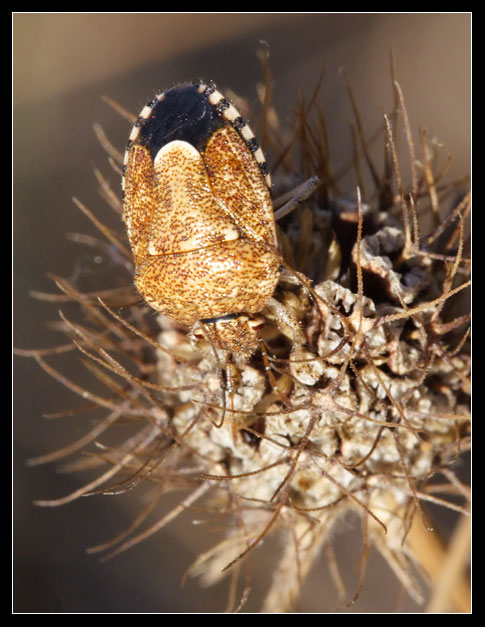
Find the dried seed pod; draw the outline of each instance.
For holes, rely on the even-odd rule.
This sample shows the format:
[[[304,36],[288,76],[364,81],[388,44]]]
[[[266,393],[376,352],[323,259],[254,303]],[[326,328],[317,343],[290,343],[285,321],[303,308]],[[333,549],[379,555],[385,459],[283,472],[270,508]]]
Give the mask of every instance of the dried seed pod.
[[[149,505],[124,532],[90,550],[114,556],[153,534],[195,505],[213,516],[225,537],[198,557],[190,572],[213,584],[256,549],[267,535],[280,538],[282,548],[262,611],[281,612],[291,608],[313,563],[324,550],[338,590],[339,606],[348,599],[331,543],[348,512],[361,518],[363,535],[359,588],[346,605],[354,603],[363,587],[368,550],[374,544],[416,602],[424,600],[412,569],[413,559],[426,569],[427,539],[415,534],[412,518],[427,525],[421,501],[430,501],[466,514],[468,509],[445,499],[469,492],[449,466],[469,444],[469,375],[468,334],[460,329],[467,316],[451,318],[442,305],[464,285],[454,288],[452,279],[467,272],[461,223],[457,250],[427,248],[467,205],[466,198],[428,239],[419,238],[419,214],[429,215],[428,196],[435,198],[430,182],[412,200],[415,221],[412,239],[404,189],[394,196],[386,190],[391,161],[367,206],[340,198],[332,185],[314,198],[311,206],[285,217],[278,256],[265,161],[237,112],[213,87],[182,85],[159,96],[144,108],[131,134],[125,161],[125,219],[136,265],[136,284],[147,302],[170,317],[159,316],[160,328],[142,332],[153,319],[144,306],[128,305],[129,316],[123,317],[106,305],[95,316],[92,301],[65,280],[56,280],[66,296],[77,300],[85,313],[86,325],[75,325],[62,316],[63,331],[76,336],[75,346],[92,361],[91,369],[110,389],[109,397],[93,394],[47,364],[42,355],[64,351],[64,345],[47,352],[30,351],[44,370],[95,406],[110,412],[80,442],[33,460],[33,464],[60,459],[96,440],[95,453],[65,467],[78,471],[104,465],[98,477],[66,497],[37,504],[58,505],[95,492],[124,493],[150,478],[154,488]],[[298,180],[314,172],[313,164],[324,164],[316,173],[326,181],[327,168],[323,117],[313,129],[307,107],[294,130],[313,169],[301,172]],[[177,506],[154,523],[139,529],[166,490],[190,489]],[[135,430],[116,448],[108,452],[98,436],[123,417]],[[196,351],[183,325],[194,327],[192,335],[243,357],[226,362],[226,382],[221,375],[219,351]],[[239,568],[233,568],[229,607],[238,611],[250,596],[250,561],[239,605],[235,594]],[[268,290],[244,279],[268,254]],[[263,349],[249,361],[263,319],[254,315],[264,306],[266,325],[262,333]],[[457,585],[449,597],[458,608],[467,604]],[[449,485],[430,484],[431,476],[442,474]],[[278,219],[288,210],[275,204]],[[275,265],[283,256],[285,271]],[[111,375],[122,377],[122,388]],[[146,358],[154,346],[157,355]]]
[[[429,283],[429,272],[430,260],[424,257],[418,257],[407,259],[405,264],[396,264],[392,262],[401,254],[405,244],[405,236],[402,230],[389,226],[385,226],[376,233],[363,238],[360,263],[365,276],[367,292],[381,294],[380,301],[388,299],[399,304],[403,302],[407,304],[412,303],[416,297]],[[356,248],[354,247],[352,254],[354,263],[356,263]],[[395,269],[394,265],[398,265],[399,271]]]

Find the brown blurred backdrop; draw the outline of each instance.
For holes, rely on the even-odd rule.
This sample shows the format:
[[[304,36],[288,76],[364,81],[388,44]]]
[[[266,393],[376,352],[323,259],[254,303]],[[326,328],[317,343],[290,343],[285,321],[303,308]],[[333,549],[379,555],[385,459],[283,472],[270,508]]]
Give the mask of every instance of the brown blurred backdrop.
[[[349,158],[351,110],[339,69],[346,68],[368,130],[373,131],[391,107],[390,50],[394,49],[398,74],[414,129],[424,126],[450,149],[453,159],[449,178],[462,176],[469,172],[470,132],[470,15],[462,14],[13,14],[14,194],[14,345],[22,348],[50,346],[59,339],[45,324],[56,317],[57,306],[30,299],[29,290],[55,291],[45,273],[50,272],[69,277],[82,273],[86,287],[112,287],[109,262],[94,257],[92,251],[67,241],[66,232],[96,233],[93,227],[71,202],[75,195],[114,228],[121,229],[120,221],[104,205],[98,194],[92,168],[100,167],[117,190],[120,185],[92,131],[93,122],[100,122],[113,143],[123,151],[130,126],[100,100],[106,94],[136,113],[149,97],[177,82],[201,78],[214,80],[223,91],[227,86],[255,103],[255,84],[263,75],[256,54],[261,39],[269,43],[275,87],[274,101],[283,121],[290,116],[298,91],[309,97],[325,59],[329,65],[320,100],[326,115],[335,166]],[[192,526],[187,518],[105,565],[84,553],[84,548],[107,539],[125,527],[138,507],[136,495],[85,498],[58,510],[34,508],[33,499],[54,498],[68,493],[81,485],[78,476],[57,474],[54,466],[27,468],[24,461],[79,438],[85,432],[82,416],[47,422],[41,414],[75,405],[79,400],[44,374],[32,360],[14,359],[14,611],[19,612],[187,612],[221,610],[225,604],[225,587],[205,590],[192,580],[182,590],[179,580],[198,550],[211,545],[209,531]],[[395,611],[400,589],[389,569],[378,556],[371,557],[368,579],[360,600],[350,611]],[[336,595],[322,557],[306,589],[300,609],[310,612],[332,609]],[[349,572],[349,595],[357,583],[354,567],[358,562],[359,531],[347,520],[336,540],[342,572]],[[257,611],[270,569],[262,567],[254,572],[254,591],[246,610]],[[92,378],[70,358],[59,368],[93,389]],[[407,599],[400,607],[406,612],[420,609]],[[436,510],[444,526],[450,523],[447,512]]]

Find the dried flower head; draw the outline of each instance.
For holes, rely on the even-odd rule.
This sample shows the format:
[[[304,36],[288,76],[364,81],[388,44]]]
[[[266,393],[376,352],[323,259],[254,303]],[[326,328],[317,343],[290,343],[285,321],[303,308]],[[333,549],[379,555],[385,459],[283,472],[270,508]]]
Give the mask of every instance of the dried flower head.
[[[355,114],[354,153],[345,172],[333,173],[329,157],[325,120],[317,100],[324,72],[309,102],[298,102],[293,129],[283,130],[271,103],[271,80],[265,54],[265,83],[258,88],[261,102],[260,137],[277,158],[272,172],[276,210],[296,195],[302,202],[279,221],[278,238],[283,266],[276,291],[264,310],[260,347],[250,358],[236,359],[211,341],[162,316],[156,319],[130,286],[100,294],[83,294],[68,280],[54,277],[64,300],[78,301],[86,320],[80,325],[61,315],[63,328],[108,392],[104,397],[84,389],[58,372],[47,357],[67,347],[19,352],[33,356],[41,367],[89,403],[82,410],[103,407],[107,413],[83,439],[63,449],[36,459],[33,463],[58,460],[95,444],[88,456],[70,465],[74,470],[97,468],[99,476],[64,498],[39,504],[63,504],[88,493],[123,493],[146,481],[153,484],[152,500],[129,527],[112,540],[91,550],[113,557],[163,528],[188,508],[195,507],[218,519],[223,534],[215,546],[197,557],[189,572],[209,585],[232,573],[228,610],[241,610],[251,590],[251,561],[255,550],[269,535],[279,539],[281,548],[262,610],[277,613],[295,608],[305,577],[320,554],[324,551],[338,591],[335,607],[353,604],[362,588],[369,549],[376,546],[416,602],[426,598],[415,572],[418,566],[439,579],[426,556],[433,534],[422,502],[438,503],[467,515],[469,508],[446,498],[458,494],[468,499],[468,491],[450,467],[469,443],[469,319],[463,294],[470,281],[465,232],[471,199],[465,193],[447,210],[446,202],[462,193],[461,186],[444,182],[444,168],[437,168],[438,155],[432,152],[426,132],[422,131],[418,156],[399,83],[394,80],[395,108],[383,121],[385,157],[381,175],[375,166],[350,86],[349,91]],[[332,535],[349,511],[362,520],[363,542],[359,588],[352,594],[344,589],[332,548]],[[75,204],[93,221],[110,243],[111,254],[125,267],[133,262],[123,235],[110,231],[77,199]],[[466,611],[466,592],[461,585],[434,587],[433,609]],[[153,524],[142,527],[164,493],[187,490],[179,505]],[[100,444],[104,435],[122,421],[132,426],[129,436],[115,447]],[[121,214],[121,200],[98,171],[102,191],[112,208]],[[115,169],[120,169],[122,157],[98,127],[97,132]],[[353,168],[358,185],[346,196],[338,187],[342,176]],[[405,149],[398,152],[395,132],[401,124],[405,130]],[[408,185],[401,173],[405,159],[412,174]],[[134,117],[114,103],[115,108],[132,122]],[[370,188],[361,169],[364,164],[370,174]],[[248,104],[238,98],[238,108],[245,110]],[[460,568],[452,581],[462,581]],[[431,479],[442,476],[445,486]]]

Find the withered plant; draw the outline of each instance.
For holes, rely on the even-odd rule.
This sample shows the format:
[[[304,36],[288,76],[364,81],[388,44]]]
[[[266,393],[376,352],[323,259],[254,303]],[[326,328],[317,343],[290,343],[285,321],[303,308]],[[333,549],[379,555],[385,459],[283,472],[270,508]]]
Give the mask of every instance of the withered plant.
[[[325,118],[318,101],[324,71],[311,98],[297,101],[292,128],[282,127],[271,101],[272,84],[267,55],[263,54],[265,80],[257,87],[261,107],[258,135],[273,160],[275,211],[292,196],[297,185],[314,192],[279,221],[279,246],[284,262],[274,299],[265,311],[260,348],[248,361],[234,360],[226,380],[213,345],[194,340],[186,328],[152,312],[131,286],[84,294],[75,283],[59,276],[52,277],[61,294],[35,294],[58,303],[77,302],[84,318],[74,323],[61,312],[60,328],[70,341],[45,350],[17,350],[19,354],[33,357],[41,368],[84,400],[73,412],[87,414],[102,407],[106,413],[81,439],[67,447],[31,460],[34,465],[85,453],[66,466],[75,472],[97,469],[98,476],[69,495],[38,505],[62,505],[89,493],[125,493],[143,482],[151,484],[151,500],[140,506],[140,514],[114,538],[90,550],[111,558],[156,533],[188,509],[216,520],[220,535],[213,547],[197,557],[188,572],[210,585],[229,574],[228,611],[241,611],[250,593],[252,561],[257,548],[269,535],[278,538],[280,549],[262,611],[274,613],[298,609],[298,598],[305,579],[317,558],[323,553],[336,587],[334,610],[353,604],[364,585],[369,551],[376,547],[413,599],[431,611],[469,611],[466,570],[469,489],[456,475],[452,464],[470,447],[468,293],[470,265],[467,248],[467,218],[471,207],[465,181],[446,182],[447,158],[422,129],[416,146],[401,90],[393,72],[394,107],[373,136],[365,132],[351,87],[347,87],[355,118],[352,128],[354,143],[348,166],[336,173],[330,161]],[[350,592],[344,588],[332,544],[333,531],[349,510],[361,520],[363,538],[358,589]],[[120,219],[119,233],[107,228],[96,214],[75,198],[75,204],[98,227],[106,244],[90,236],[77,235],[77,241],[103,250],[132,274],[132,259]],[[55,367],[56,353],[75,351],[107,392],[102,396],[76,384]],[[425,508],[428,502],[455,510],[463,517],[447,553],[437,540]],[[111,209],[122,215],[121,194],[96,170],[101,191]],[[185,491],[177,508],[151,522],[165,493]],[[122,153],[95,127],[112,167],[121,175]],[[103,444],[105,436],[122,426],[117,446]],[[372,155],[377,144],[385,154],[380,169]],[[354,184],[341,190],[342,176],[353,172]],[[136,117],[110,101],[115,110],[132,123]],[[249,105],[232,93],[238,107],[245,112]],[[422,572],[426,573],[430,591],[423,590]]]

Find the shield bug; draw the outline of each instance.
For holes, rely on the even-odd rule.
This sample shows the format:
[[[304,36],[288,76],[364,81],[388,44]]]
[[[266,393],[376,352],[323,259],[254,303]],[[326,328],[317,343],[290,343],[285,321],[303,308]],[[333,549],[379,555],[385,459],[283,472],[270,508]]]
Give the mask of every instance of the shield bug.
[[[233,105],[212,85],[184,83],[159,94],[143,108],[132,130],[125,155],[123,173],[124,219],[135,262],[135,285],[145,301],[156,310],[181,323],[193,327],[195,337],[205,337],[224,350],[250,355],[258,346],[258,331],[263,321],[257,315],[272,296],[279,278],[279,262],[274,215],[269,190],[271,181],[263,154],[250,128]]]

